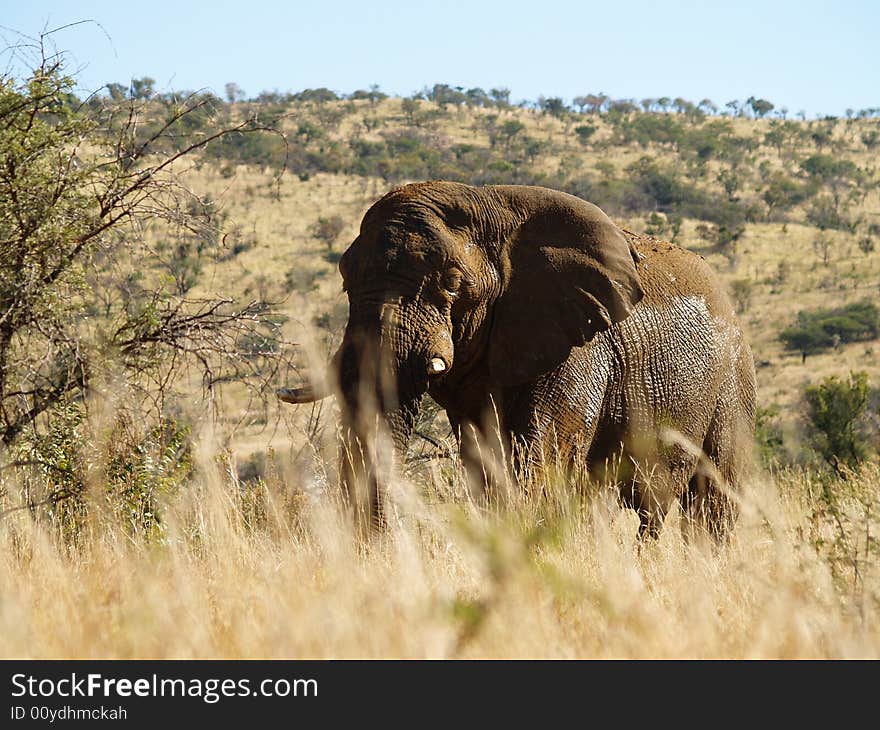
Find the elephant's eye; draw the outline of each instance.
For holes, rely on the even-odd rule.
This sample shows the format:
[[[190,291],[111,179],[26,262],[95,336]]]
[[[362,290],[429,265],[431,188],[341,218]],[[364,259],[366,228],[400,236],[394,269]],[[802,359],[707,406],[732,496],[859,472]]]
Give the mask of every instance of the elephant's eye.
[[[444,273],[441,279],[441,285],[448,293],[456,294],[461,287],[463,276],[461,271],[457,269],[450,269]]]

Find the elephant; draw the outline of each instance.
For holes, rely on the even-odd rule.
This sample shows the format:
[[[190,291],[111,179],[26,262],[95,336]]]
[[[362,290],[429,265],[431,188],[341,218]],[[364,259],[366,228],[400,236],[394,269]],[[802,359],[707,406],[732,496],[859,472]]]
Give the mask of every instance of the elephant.
[[[329,383],[337,382],[343,428],[339,474],[355,507],[377,523],[383,516],[383,481],[388,461],[370,447],[368,403],[390,433],[397,458],[406,450],[423,395],[427,393],[446,411],[474,492],[490,491],[493,479],[487,463],[493,459],[520,480],[549,460],[609,475],[611,463],[628,467],[613,473],[624,505],[638,511],[640,536],[657,536],[669,509],[678,501],[688,522],[699,524],[718,537],[727,534],[736,517],[736,493],[749,464],[755,417],[755,372],[750,347],[723,288],[702,257],[676,245],[621,229],[597,206],[569,194],[536,186],[496,185],[478,187],[455,182],[431,181],[404,185],[384,195],[364,214],[359,233],[338,262],[349,304],[349,318],[341,344],[326,374],[299,387],[278,389],[278,398],[291,403],[312,402],[329,394]]]

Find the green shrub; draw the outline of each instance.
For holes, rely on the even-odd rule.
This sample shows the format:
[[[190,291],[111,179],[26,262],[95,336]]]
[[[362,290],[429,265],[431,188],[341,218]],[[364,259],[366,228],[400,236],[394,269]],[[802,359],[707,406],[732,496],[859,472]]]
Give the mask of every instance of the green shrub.
[[[587,124],[576,126],[574,131],[575,131],[579,142],[583,145],[587,145],[590,139],[598,128],[595,125]]]
[[[662,145],[677,146],[683,136],[683,126],[674,116],[665,114],[638,114],[620,122],[618,126],[618,132],[623,143],[635,142],[645,148],[651,143]]]
[[[285,149],[283,140],[278,135],[266,134],[254,134],[239,132],[232,132],[209,144],[206,150],[206,155],[213,160],[265,167],[277,165],[285,160]]]
[[[96,433],[81,402],[68,402],[53,409],[47,420],[48,427],[39,432],[29,428],[14,448],[16,477],[23,490],[18,503],[28,508],[35,519],[48,521],[62,544],[74,549],[80,543],[89,510],[94,507],[110,509],[130,533],[154,538],[161,534],[162,519],[159,502],[161,496],[170,494],[186,483],[193,470],[189,427],[171,417],[163,416],[156,418],[120,406],[107,434]],[[88,490],[91,485],[100,486],[99,490]]]
[[[108,499],[130,531],[152,536],[160,535],[162,522],[159,501],[160,496],[171,494],[187,482],[193,470],[191,436],[190,429],[173,418],[162,417],[154,426],[148,427],[134,420],[133,414],[122,411],[117,418],[113,437],[107,442],[107,493]]]
[[[867,408],[869,395],[867,372],[850,372],[848,382],[836,376],[827,376],[819,384],[808,387],[805,392],[809,420],[815,444],[823,458],[830,464],[838,468],[843,465],[853,467],[867,457],[867,438],[861,420]]]
[[[770,212],[778,210],[785,211],[802,202],[815,193],[815,185],[801,184],[781,173],[775,173],[769,180],[766,187],[762,193],[762,198],[767,205]]]
[[[826,181],[839,180],[859,180],[859,170],[852,161],[835,156],[823,154],[816,154],[808,158],[801,163],[801,169],[810,176]]]
[[[880,311],[875,303],[869,300],[862,301],[837,308],[799,312],[796,324],[783,330],[780,334],[780,339],[789,350],[800,351],[805,359],[808,355],[845,343],[874,340],[880,336]]]
[[[525,130],[526,126],[518,120],[506,120],[501,126],[499,132],[504,139],[506,144],[510,144],[512,139]]]

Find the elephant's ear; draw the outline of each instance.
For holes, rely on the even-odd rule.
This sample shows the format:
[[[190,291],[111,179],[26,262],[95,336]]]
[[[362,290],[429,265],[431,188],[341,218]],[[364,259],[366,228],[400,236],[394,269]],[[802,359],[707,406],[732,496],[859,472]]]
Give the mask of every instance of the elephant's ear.
[[[489,368],[493,381],[506,386],[532,380],[560,365],[573,347],[584,345],[598,333],[625,318],[643,295],[631,248],[625,236],[599,208],[571,196],[564,196],[561,203],[529,216],[512,237],[501,246],[498,259],[502,288],[496,304],[490,337]]]

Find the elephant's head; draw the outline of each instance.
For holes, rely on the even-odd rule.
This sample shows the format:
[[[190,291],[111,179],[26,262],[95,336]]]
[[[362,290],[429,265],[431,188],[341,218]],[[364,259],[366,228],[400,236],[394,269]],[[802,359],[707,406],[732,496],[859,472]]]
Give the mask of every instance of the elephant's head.
[[[643,295],[626,237],[600,209],[573,196],[538,187],[510,186],[473,187],[448,181],[407,185],[384,196],[366,213],[358,236],[341,258],[339,266],[350,304],[349,319],[342,343],[331,364],[331,379],[338,382],[346,437],[342,451],[342,477],[350,485],[368,473],[370,510],[375,516],[380,508],[375,481],[375,454],[364,448],[378,412],[388,427],[397,451],[404,449],[411,433],[420,398],[426,391],[447,393],[478,378],[494,389],[534,380],[563,362],[572,347],[581,345],[626,316]],[[312,386],[278,392],[283,401],[307,402],[324,395]]]

